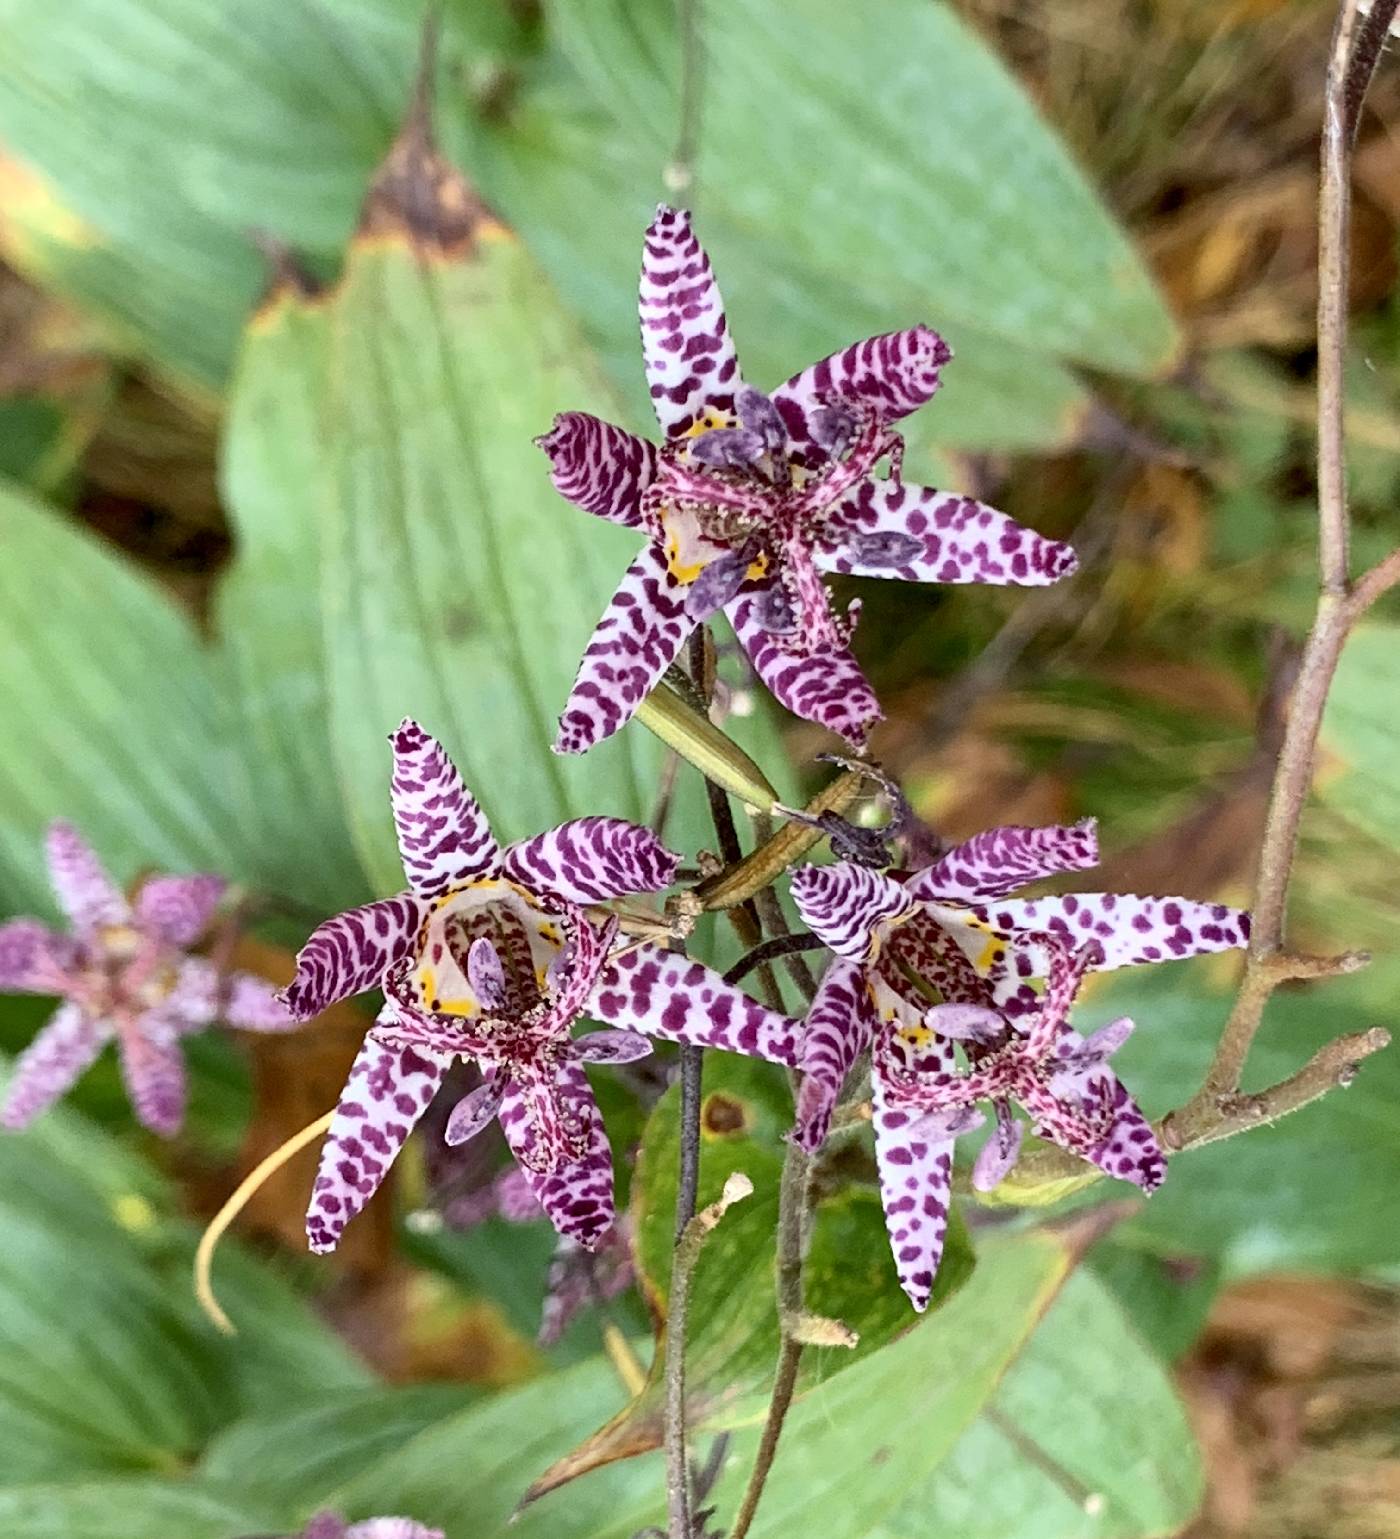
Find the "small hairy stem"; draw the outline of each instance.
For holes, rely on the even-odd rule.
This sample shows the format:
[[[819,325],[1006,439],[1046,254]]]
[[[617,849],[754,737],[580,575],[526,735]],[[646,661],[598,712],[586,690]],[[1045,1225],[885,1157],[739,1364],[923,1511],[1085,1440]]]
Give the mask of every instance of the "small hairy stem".
[[[692,1275],[705,1241],[730,1205],[752,1193],[752,1181],[737,1171],[730,1176],[719,1199],[694,1215],[685,1226],[673,1254],[667,1314],[665,1357],[665,1444],[669,1529],[670,1539],[692,1539],[689,1469],[686,1441],[685,1389],[685,1342]]]
[[[1375,1027],[1363,1032],[1347,1034],[1326,1044],[1297,1072],[1271,1087],[1258,1092],[1221,1095],[1212,1103],[1201,1103],[1198,1098],[1163,1120],[1160,1129],[1163,1144],[1170,1150],[1199,1147],[1276,1120],[1311,1103],[1332,1089],[1349,1087],[1362,1060],[1390,1045],[1390,1033],[1383,1028]]]
[[[773,1390],[755,1462],[731,1533],[731,1539],[744,1539],[750,1528],[775,1459],[785,1420],[793,1397],[804,1344],[792,1327],[802,1319],[804,1302],[802,1269],[806,1226],[809,1158],[794,1142],[788,1142],[781,1181],[777,1241],[777,1301],[781,1340]]]
[[[679,1051],[679,1067],[680,1105],[679,1109],[680,1147],[675,1223],[675,1242],[679,1242],[686,1227],[694,1215],[697,1201],[700,1145],[700,1113],[702,1094],[703,1050],[697,1046],[682,1044]]]
[[[808,823],[792,821],[787,823],[748,856],[700,884],[694,891],[706,910],[729,909],[750,900],[827,835],[825,831]],[[810,801],[803,811],[814,820],[827,812],[843,813],[856,798],[866,777],[860,771],[850,771],[837,777]]]

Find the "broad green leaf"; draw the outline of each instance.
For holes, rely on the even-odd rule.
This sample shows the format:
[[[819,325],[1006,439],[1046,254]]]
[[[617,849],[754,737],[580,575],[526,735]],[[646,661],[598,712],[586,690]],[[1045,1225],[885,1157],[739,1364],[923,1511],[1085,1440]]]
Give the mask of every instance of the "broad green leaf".
[[[0,139],[28,173],[29,194],[18,207],[20,258],[36,278],[108,316],[117,330],[197,387],[217,388],[225,376],[241,321],[261,285],[261,263],[247,232],[262,229],[316,250],[333,250],[347,233],[367,174],[388,143],[411,78],[417,17],[391,5],[263,0],[233,15],[192,0],[78,0],[65,7],[61,26],[38,0],[3,0],[0,26],[8,44],[0,60]]]
[[[1136,1330],[1166,1363],[1174,1363],[1195,1344],[1220,1289],[1220,1266],[1216,1260],[1196,1254],[1171,1253],[1145,1243],[1142,1236],[1117,1234],[1094,1246],[1085,1265],[1113,1295]]]
[[[1074,1246],[1064,1236],[1043,1232],[990,1239],[981,1253],[976,1280],[896,1344],[820,1385],[793,1408],[754,1534],[773,1539],[811,1531],[830,1539],[863,1539],[936,1471],[986,1403],[1063,1282],[1074,1259]],[[595,1361],[475,1405],[416,1437],[366,1469],[325,1503],[348,1510],[398,1510],[478,1539],[510,1535],[525,1539],[629,1539],[664,1512],[662,1462],[657,1454],[606,1467],[510,1516],[529,1476],[555,1459],[623,1395],[605,1367]],[[722,1519],[733,1514],[754,1455],[759,1429],[736,1433],[715,1499]]]
[[[330,739],[319,587],[318,497],[326,490],[318,472],[326,338],[325,311],[299,300],[291,286],[278,284],[249,325],[233,383],[221,463],[223,489],[236,533],[236,557],[219,585],[217,615],[251,767],[242,817],[255,841],[261,884],[318,909],[337,910],[364,900],[366,893],[349,834]]]
[[[792,1124],[791,1098],[784,1075],[771,1065],[726,1054],[710,1054],[705,1065],[699,1205],[716,1200],[730,1174],[741,1171],[753,1183],[754,1194],[732,1207],[706,1242],[692,1281],[687,1349],[687,1388],[692,1425],[736,1426],[762,1418],[780,1341],[774,1290],[774,1243],[785,1132]],[[859,1346],[807,1352],[798,1392],[813,1389],[891,1341],[918,1322],[897,1282],[878,1194],[872,1186],[847,1186],[817,1204],[805,1269],[806,1307],[811,1314],[839,1319],[859,1334]],[[631,1200],[642,1289],[664,1319],[669,1293],[679,1152],[679,1090],[673,1086],[651,1115],[638,1157]],[[664,1349],[659,1340],[647,1384],[627,1408],[540,1479],[547,1490],[614,1458],[661,1445],[664,1404]],[[973,1258],[963,1229],[952,1225],[931,1309],[942,1308],[970,1276]]]
[[[1220,1260],[1227,1276],[1284,1268],[1349,1270],[1400,1262],[1400,1236],[1389,1216],[1400,1177],[1400,1138],[1392,1111],[1400,1092],[1400,1057],[1392,1047],[1361,1064],[1355,1083],[1278,1122],[1172,1159],[1168,1180],[1121,1233],[1160,1251]],[[1229,1007],[1230,995],[1208,986],[1198,967],[1126,971],[1091,994],[1083,1007],[1083,1030],[1126,1013],[1138,1023],[1136,1033],[1114,1061],[1120,1073],[1150,1116],[1183,1103],[1200,1083]],[[1248,1065],[1246,1090],[1275,1083],[1299,1068],[1318,1047],[1337,1034],[1393,1021],[1400,975],[1393,957],[1351,977],[1279,992],[1270,1004]]]
[[[93,1473],[176,1469],[201,1449],[216,1427],[242,1411],[283,1405],[312,1386],[358,1391],[369,1383],[369,1373],[274,1271],[231,1246],[219,1258],[220,1293],[244,1332],[232,1342],[220,1336],[197,1309],[189,1280],[194,1238],[188,1226],[172,1216],[169,1188],[111,1138],[59,1107],[25,1133],[0,1140],[0,1437],[7,1452],[2,1479],[8,1483]]]
[[[1176,330],[1141,261],[1016,82],[948,5],[919,0],[889,0],[876,27],[860,7],[833,7],[824,0],[761,0],[751,5],[713,8],[705,14],[705,91],[697,160],[705,213],[760,245],[768,234],[788,269],[860,277],[850,286],[915,319],[958,321],[1055,354],[1126,372],[1152,372],[1171,362]],[[677,122],[675,8],[658,0],[555,0],[550,13],[562,46],[604,108],[657,160],[657,124]]]
[[[249,1502],[240,1486],[218,1489],[183,1480],[129,1479],[0,1488],[0,1531],[9,1539],[135,1539],[243,1539],[247,1534],[285,1532],[284,1513]]]
[[[1109,1291],[1089,1274],[1073,1275],[978,1418],[969,1426],[935,1474],[868,1539],[921,1539],[930,1532],[956,1534],[959,1539],[1088,1539],[1141,1539],[1180,1532],[1198,1509],[1203,1488],[1199,1456],[1183,1411],[1163,1368],[1136,1337]]]
[[[1400,626],[1372,622],[1358,629],[1348,641],[1332,684],[1322,731],[1323,760],[1316,789],[1324,801],[1391,847],[1400,847],[1400,727],[1388,706],[1400,693]]]
[[[342,1391],[328,1397],[323,1391],[307,1402],[238,1421],[213,1440],[199,1463],[199,1478],[213,1484],[222,1484],[265,1503],[299,1510],[315,1503],[351,1478],[369,1462],[381,1460],[433,1424],[459,1412],[480,1393],[467,1387],[444,1384]]]
[[[340,285],[324,300],[327,335],[312,475],[321,516],[322,590],[332,740],[358,849],[375,886],[388,891],[402,882],[387,811],[388,733],[408,714],[442,738],[503,838],[520,837],[565,817],[599,811],[644,818],[649,814],[662,750],[643,731],[626,731],[578,759],[551,753],[556,720],[593,627],[638,548],[636,535],[578,514],[552,491],[543,457],[531,441],[561,408],[597,402],[606,395],[580,341],[530,257],[508,230],[486,217],[466,246],[408,233],[399,210],[386,209],[384,231],[353,242]],[[446,197],[472,200],[466,185],[450,179]]]
[[[192,0],[79,0],[56,30],[35,0],[2,0],[0,22],[15,48],[0,64],[0,137],[19,159],[4,166],[8,216],[0,240],[21,268],[106,318],[117,345],[148,357],[192,389],[219,390],[227,377],[242,320],[262,281],[248,231],[266,231],[305,252],[321,270],[334,267],[372,168],[387,146],[411,79],[421,8],[406,1],[250,0],[235,17]],[[1018,210],[977,197],[960,212],[957,241],[929,228],[923,179],[931,164],[919,140],[916,182],[901,182],[902,198],[862,174],[821,217],[842,235],[833,243],[814,218],[802,173],[752,154],[733,125],[712,149],[726,198],[706,199],[705,230],[719,254],[751,377],[774,384],[812,356],[919,317],[945,329],[960,355],[940,403],[910,423],[911,467],[925,474],[930,443],[1006,448],[1063,441],[1082,418],[1085,394],[1053,356],[1067,350],[1014,317],[1008,328],[946,299],[944,271],[961,267],[981,282],[979,243],[997,246],[1007,218],[1019,223],[1012,253],[1027,243]],[[586,322],[613,375],[643,411],[634,306],[636,253],[661,165],[653,118],[638,135],[596,109],[551,58],[530,75],[517,110],[476,120],[466,94],[454,90],[439,117],[493,201],[539,250],[549,275]],[[939,100],[936,50],[926,91],[915,76],[909,87],[922,104],[901,135],[839,108],[822,76],[844,41],[834,36],[790,79],[792,124],[806,155],[830,149],[806,138],[809,115],[836,127],[838,157],[909,174],[926,104]],[[448,11],[444,54],[478,79],[498,59],[517,65],[531,37],[499,7],[457,5]],[[985,116],[998,123],[1008,101],[1062,174],[1065,159],[993,62],[958,32],[982,63],[964,87],[960,58],[950,61],[962,98],[989,89]],[[1052,204],[1057,219],[1089,218],[1073,250],[1092,254],[1106,222],[1070,172],[1077,198]],[[1098,328],[1112,334],[1118,311],[1088,283],[1060,300],[1105,315]],[[716,72],[710,119],[728,116],[744,81]],[[917,33],[948,26],[905,0]],[[722,10],[712,20],[720,47],[736,46]],[[1037,284],[1064,282],[1030,256]],[[983,142],[982,129],[956,138],[966,148]],[[1127,254],[1128,289],[1144,281]],[[54,98],[74,102],[73,111],[51,113]],[[1081,281],[1094,265],[1087,257],[1072,272]],[[653,61],[631,83],[660,76]],[[767,79],[745,109],[772,93]],[[646,25],[667,19],[659,3]]]
[[[248,844],[230,802],[235,762],[219,673],[188,621],[158,588],[102,543],[11,486],[0,488],[0,712],[10,745],[0,765],[0,865],[13,906],[51,906],[41,863],[44,824],[61,814],[78,824],[120,881],[154,865],[176,870],[202,866],[235,874],[245,866]]]

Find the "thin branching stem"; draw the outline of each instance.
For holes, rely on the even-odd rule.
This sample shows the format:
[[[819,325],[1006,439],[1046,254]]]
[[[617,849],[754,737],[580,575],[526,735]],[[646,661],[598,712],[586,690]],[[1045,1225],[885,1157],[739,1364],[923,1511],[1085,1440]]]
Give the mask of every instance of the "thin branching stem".
[[[1355,970],[1355,954],[1329,959],[1290,957],[1284,949],[1287,901],[1301,821],[1314,775],[1317,745],[1329,691],[1346,641],[1355,622],[1380,595],[1400,581],[1400,551],[1394,552],[1353,584],[1350,577],[1344,386],[1347,323],[1352,154],[1364,99],[1379,53],[1379,41],[1397,9],[1397,0],[1377,0],[1370,17],[1362,21],[1357,0],[1344,0],[1334,30],[1327,74],[1320,175],[1318,262],[1318,420],[1319,592],[1315,616],[1298,669],[1270,795],[1257,872],[1252,934],[1239,991],[1199,1093],[1163,1121],[1163,1138],[1170,1149],[1184,1149],[1223,1138],[1308,1103],[1336,1085],[1349,1083],[1357,1063],[1389,1041],[1380,1028],[1333,1042],[1292,1078],[1249,1097],[1240,1093],[1241,1078],[1270,998],[1280,983],[1296,978],[1332,976]]]
[[[664,1437],[667,1473],[668,1516],[671,1539],[692,1539],[690,1468],[686,1440],[684,1353],[692,1275],[705,1241],[730,1205],[752,1193],[752,1183],[739,1171],[729,1176],[721,1197],[689,1219],[673,1252],[667,1312]]]

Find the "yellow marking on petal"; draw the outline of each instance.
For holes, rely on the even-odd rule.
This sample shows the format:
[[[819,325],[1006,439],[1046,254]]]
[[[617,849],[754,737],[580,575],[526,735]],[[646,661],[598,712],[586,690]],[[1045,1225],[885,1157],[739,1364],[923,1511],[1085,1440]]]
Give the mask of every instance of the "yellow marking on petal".
[[[134,1234],[147,1233],[156,1226],[157,1215],[151,1204],[141,1195],[134,1193],[124,1193],[113,1198],[110,1205],[113,1216],[121,1227]]]
[[[991,970],[993,965],[1003,960],[1006,954],[1005,945],[1000,937],[992,935],[973,964],[976,971],[980,974],[987,975]]]
[[[898,1038],[908,1046],[918,1049],[926,1048],[933,1042],[934,1034],[930,1029],[922,1025],[906,1025],[897,1032]]]
[[[770,566],[770,561],[767,553],[760,553],[749,565],[746,571],[746,579],[752,581],[759,580],[766,576]]]
[[[666,553],[668,572],[677,582],[688,585],[693,583],[703,571],[706,564],[703,560],[687,565],[682,564],[680,557],[679,540],[673,535],[668,538]]]
[[[698,438],[711,430],[733,428],[737,423],[735,416],[719,411],[711,406],[705,408],[705,412],[687,429],[685,437]]]

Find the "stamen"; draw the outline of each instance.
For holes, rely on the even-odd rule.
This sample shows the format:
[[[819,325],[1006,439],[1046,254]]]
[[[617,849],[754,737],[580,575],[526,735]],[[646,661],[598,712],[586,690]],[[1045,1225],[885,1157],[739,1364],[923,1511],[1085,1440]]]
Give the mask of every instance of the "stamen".
[[[506,1003],[506,982],[504,968],[499,954],[489,938],[480,935],[471,944],[468,951],[466,968],[469,985],[484,1011],[499,1011]]]
[[[817,407],[811,413],[808,420],[811,436],[818,446],[834,459],[842,459],[853,443],[858,430],[858,424],[855,415],[845,407],[834,403]]]
[[[775,583],[754,597],[754,616],[757,623],[764,631],[777,636],[792,635],[798,628],[797,612],[780,583]]]
[[[719,557],[708,563],[687,592],[685,608],[687,616],[699,622],[704,621],[735,597],[742,586],[752,558],[747,553],[740,551]]]
[[[744,470],[756,464],[765,452],[766,445],[761,435],[746,429],[716,429],[697,438],[690,445],[690,462],[714,469]]]
[[[995,1104],[997,1126],[977,1156],[971,1177],[971,1184],[976,1191],[989,1192],[1003,1180],[1017,1162],[1026,1126],[1014,1117],[1007,1102],[999,1099]]]
[[[784,450],[787,442],[787,433],[780,413],[774,402],[766,395],[751,387],[745,387],[736,396],[736,409],[745,428],[759,437],[768,451],[775,455]]]
[[[959,1041],[966,1041],[985,1046],[997,1043],[1006,1033],[1006,1022],[998,1011],[981,1006],[954,1003],[941,1005],[928,1010],[924,1016],[924,1023],[938,1034]]]
[[[906,532],[892,531],[854,531],[843,542],[844,548],[854,562],[865,566],[881,568],[898,568],[904,566],[922,551],[924,542]]]
[[[302,1149],[329,1130],[335,1114],[333,1109],[299,1131],[263,1159],[236,1188],[205,1229],[197,1246],[193,1266],[194,1291],[201,1307],[216,1327],[225,1335],[236,1335],[236,1328],[218,1302],[212,1287],[212,1261],[218,1242],[234,1220],[265,1182]]]

